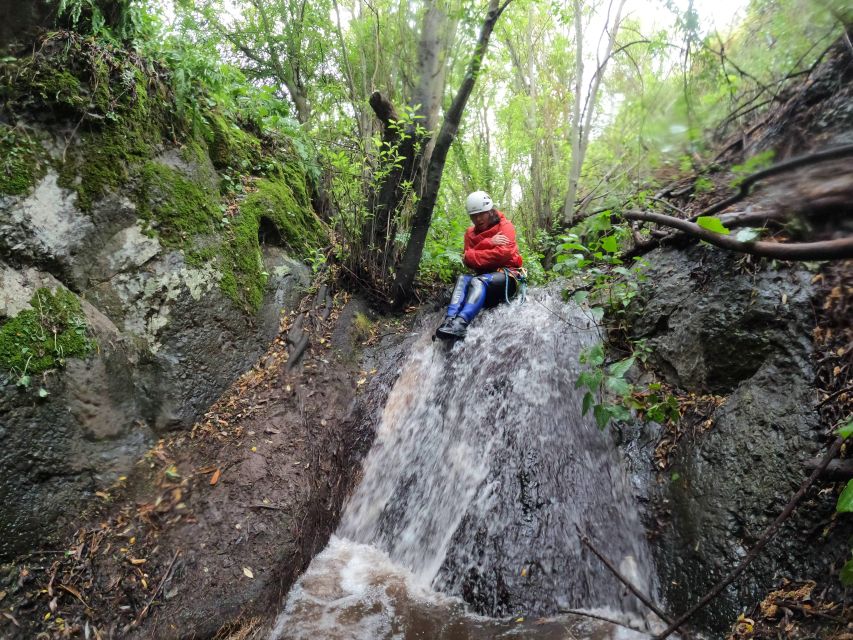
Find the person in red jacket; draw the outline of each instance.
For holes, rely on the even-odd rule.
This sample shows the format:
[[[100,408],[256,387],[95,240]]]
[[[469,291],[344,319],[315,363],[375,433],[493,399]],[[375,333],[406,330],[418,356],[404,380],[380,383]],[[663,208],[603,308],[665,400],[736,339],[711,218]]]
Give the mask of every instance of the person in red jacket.
[[[443,339],[464,339],[468,325],[481,309],[494,306],[514,295],[517,289],[517,279],[523,262],[518,250],[514,226],[495,208],[489,195],[483,191],[475,191],[469,195],[466,201],[466,209],[474,225],[465,232],[463,263],[477,274],[464,274],[458,278],[445,319],[436,332],[436,336]]]

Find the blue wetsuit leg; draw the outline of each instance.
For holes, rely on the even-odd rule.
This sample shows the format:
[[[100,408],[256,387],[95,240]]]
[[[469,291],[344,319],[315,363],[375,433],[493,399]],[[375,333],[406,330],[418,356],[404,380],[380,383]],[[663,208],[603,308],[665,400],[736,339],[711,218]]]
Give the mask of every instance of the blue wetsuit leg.
[[[451,301],[446,314],[447,317],[454,317],[459,314],[465,300],[468,289],[473,276],[468,274],[458,276],[456,284],[451,297]]]
[[[471,279],[464,305],[458,314],[469,323],[478,314],[485,304],[487,289],[495,274],[491,273],[487,273],[476,276]]]

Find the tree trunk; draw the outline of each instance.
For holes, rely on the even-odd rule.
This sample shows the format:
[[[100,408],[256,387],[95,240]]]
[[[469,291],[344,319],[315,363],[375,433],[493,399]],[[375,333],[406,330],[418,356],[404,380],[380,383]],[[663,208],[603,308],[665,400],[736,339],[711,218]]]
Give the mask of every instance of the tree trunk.
[[[576,196],[582,160],[580,147],[581,131],[581,105],[583,85],[583,40],[581,6],[579,0],[573,0],[576,47],[576,62],[575,93],[572,108],[572,124],[570,136],[570,143],[572,147],[572,159],[567,187],[567,193],[563,210],[563,217],[567,224],[571,222]]]
[[[571,141],[572,147],[572,162],[567,187],[567,192],[563,210],[563,219],[566,226],[571,226],[573,222],[579,182],[582,167],[589,140],[596,99],[607,64],[611,56],[621,23],[621,13],[626,0],[619,0],[613,24],[610,30],[605,55],[592,77],[583,112],[583,122],[581,122],[581,108],[582,72],[583,68],[581,38],[582,34],[580,8],[580,0],[574,0],[575,18],[575,28],[577,41],[577,66],[576,93],[573,108]]]
[[[479,74],[491,34],[498,19],[511,0],[504,0],[503,4],[499,4],[499,0],[490,0],[487,15],[482,25],[478,40],[461,85],[443,121],[427,170],[423,194],[413,218],[410,237],[403,256],[398,267],[392,293],[392,304],[395,309],[400,309],[413,297],[413,284],[418,269],[437,196],[448,151],[457,133],[464,109]]]

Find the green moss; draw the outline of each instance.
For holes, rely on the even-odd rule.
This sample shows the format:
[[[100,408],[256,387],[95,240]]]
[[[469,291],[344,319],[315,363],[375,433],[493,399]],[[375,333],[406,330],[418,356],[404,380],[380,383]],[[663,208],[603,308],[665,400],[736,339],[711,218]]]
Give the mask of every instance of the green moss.
[[[195,236],[216,233],[221,216],[218,194],[191,180],[178,171],[156,162],[147,162],[142,171],[137,194],[140,216],[156,229],[163,245],[178,248],[192,248],[191,242]]]
[[[295,173],[290,174],[293,183],[282,180],[261,180],[256,183],[257,190],[249,195],[241,205],[239,214],[231,224],[232,240],[227,244],[223,264],[224,275],[221,285],[226,295],[245,301],[250,309],[256,310],[260,306],[268,276],[264,271],[258,236],[261,220],[265,218],[274,225],[283,242],[297,257],[306,258],[317,248],[328,244],[328,234],[322,223],[302,198],[305,178]]]
[[[63,150],[62,159],[56,161],[60,186],[76,191],[78,208],[86,211],[109,190],[117,190],[132,179],[133,168],[153,157],[156,146],[162,142],[166,119],[173,111],[169,98],[151,99],[148,86],[157,79],[138,65],[138,58],[129,52],[71,34],[56,34],[45,39],[32,55],[5,66],[0,71],[0,99],[10,120],[29,118],[33,112],[52,117],[77,132],[75,140]]]
[[[40,178],[44,176],[43,150],[39,144],[24,133],[11,128],[5,125],[0,125],[0,194],[21,195],[28,193]]]
[[[92,352],[96,345],[88,336],[87,325],[79,300],[71,291],[60,289],[54,294],[48,289],[42,288],[37,290],[31,300],[32,309],[26,309],[0,326],[0,369],[12,371],[20,375],[33,374],[64,365],[68,357],[83,357]]]
[[[234,168],[249,171],[259,162],[261,154],[260,140],[246,132],[220,114],[212,112],[207,115],[210,126],[210,138],[208,142],[209,156],[214,166],[218,169]]]

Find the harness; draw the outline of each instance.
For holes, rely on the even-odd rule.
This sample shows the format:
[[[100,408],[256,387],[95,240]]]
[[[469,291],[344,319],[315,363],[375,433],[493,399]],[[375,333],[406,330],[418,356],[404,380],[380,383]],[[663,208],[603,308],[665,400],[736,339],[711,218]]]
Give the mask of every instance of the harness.
[[[503,271],[506,277],[505,282],[505,300],[508,304],[510,301],[509,288],[510,278],[516,281],[516,287],[518,294],[519,304],[523,304],[526,299],[527,277],[527,271],[523,268],[514,268],[503,267]]]

